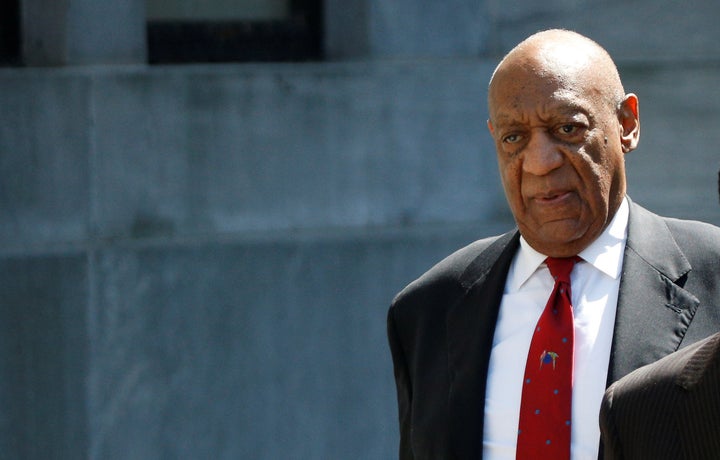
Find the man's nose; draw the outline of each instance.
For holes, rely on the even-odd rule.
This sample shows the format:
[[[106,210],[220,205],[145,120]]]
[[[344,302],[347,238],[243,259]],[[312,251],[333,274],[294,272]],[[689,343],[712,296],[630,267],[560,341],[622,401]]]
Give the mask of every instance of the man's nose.
[[[528,173],[538,176],[543,176],[562,166],[564,160],[564,156],[557,143],[549,133],[543,130],[539,130],[532,133],[528,143],[526,146],[523,158],[523,170]]]

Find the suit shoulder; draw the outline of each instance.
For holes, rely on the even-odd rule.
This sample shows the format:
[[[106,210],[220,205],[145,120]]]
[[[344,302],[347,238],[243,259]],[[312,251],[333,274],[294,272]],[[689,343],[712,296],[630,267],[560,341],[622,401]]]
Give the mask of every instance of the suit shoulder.
[[[629,395],[634,399],[641,394],[650,393],[648,397],[652,398],[656,397],[655,392],[659,391],[659,387],[663,385],[673,386],[683,369],[702,345],[701,343],[695,343],[685,348],[670,354],[654,362],[636,369],[618,381],[612,384],[615,399],[623,398]]]
[[[690,262],[694,269],[703,272],[705,276],[716,277],[720,268],[720,228],[708,223],[690,220],[686,220],[671,218],[665,218],[665,222],[673,235],[677,244],[681,249]]]
[[[720,227],[704,222],[660,216],[634,203],[631,209],[631,222],[643,229],[634,234],[641,237],[631,242],[629,237],[628,244],[639,247],[644,248],[646,252],[655,250],[656,237],[662,234],[666,228],[672,239],[672,244],[676,244],[695,267],[697,263],[704,261],[717,261],[720,255]]]
[[[671,354],[653,363],[637,369],[615,382],[606,390],[601,404],[599,420],[607,458],[682,458],[681,443],[677,442],[677,408],[685,392],[677,384],[678,378],[699,347],[694,346]]]
[[[664,219],[669,229],[675,234],[684,238],[679,242],[684,243],[691,247],[699,247],[712,250],[716,252],[720,251],[720,227],[705,222],[665,217]]]
[[[396,295],[392,303],[393,308],[419,296],[424,297],[431,292],[446,292],[461,288],[460,283],[461,277],[468,267],[489,247],[503,237],[510,236],[513,232],[503,235],[494,236],[478,240],[450,254],[409,284]]]

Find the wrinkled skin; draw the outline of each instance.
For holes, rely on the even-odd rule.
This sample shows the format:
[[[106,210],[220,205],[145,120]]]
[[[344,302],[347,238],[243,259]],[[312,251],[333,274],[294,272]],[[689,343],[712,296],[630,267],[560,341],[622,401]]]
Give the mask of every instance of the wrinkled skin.
[[[574,33],[563,31],[548,31],[532,37],[514,49],[498,66],[490,83],[488,101],[489,115],[488,126],[495,142],[500,174],[507,199],[521,233],[533,248],[548,256],[565,257],[577,254],[594,241],[611,221],[626,192],[624,155],[635,148],[639,139],[638,98],[632,94],[625,95],[613,62],[598,45]]]

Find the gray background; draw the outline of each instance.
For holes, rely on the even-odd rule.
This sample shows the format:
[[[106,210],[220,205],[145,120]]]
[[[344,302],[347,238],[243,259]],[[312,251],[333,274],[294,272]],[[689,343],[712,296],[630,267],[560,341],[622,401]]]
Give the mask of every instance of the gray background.
[[[627,89],[639,95],[643,130],[639,149],[627,156],[631,197],[657,213],[720,223],[717,192],[720,55],[720,5],[710,0],[679,3],[623,0],[502,0],[327,0],[324,7],[327,60],[321,63],[145,66],[144,1],[23,0],[23,54],[28,68],[0,68],[0,453],[9,459],[391,459],[397,447],[396,405],[390,359],[385,336],[385,313],[394,293],[447,253],[478,238],[509,229],[513,225],[498,181],[493,147],[486,130],[485,87],[497,59],[530,32],[549,27],[573,28],[601,42],[617,60]]]

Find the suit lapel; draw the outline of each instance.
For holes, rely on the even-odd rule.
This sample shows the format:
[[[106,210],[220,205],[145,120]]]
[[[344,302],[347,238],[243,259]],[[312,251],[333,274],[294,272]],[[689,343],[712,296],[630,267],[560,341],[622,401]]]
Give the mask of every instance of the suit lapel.
[[[471,263],[461,277],[460,281],[466,292],[448,311],[446,320],[448,344],[448,360],[450,383],[448,400],[449,408],[449,434],[451,438],[451,445],[457,458],[481,459],[482,455],[483,415],[486,380],[494,332],[505,283],[510,264],[519,244],[519,232],[511,232],[502,236],[492,244]]]
[[[608,378],[610,384],[638,367],[652,362],[678,349],[699,305],[698,299],[680,286],[691,267],[662,219],[631,202],[627,244],[625,249]],[[450,444],[456,458],[482,459],[483,412],[487,373],[496,321],[509,267],[519,243],[519,232],[512,232],[502,236],[481,253],[462,275],[460,281],[466,292],[448,311],[446,320],[448,347],[448,368],[450,383],[448,398]]]
[[[612,383],[636,368],[654,361],[678,349],[699,304],[698,299],[680,286],[691,267],[662,219],[638,206],[631,203],[627,244],[625,249],[608,378],[608,383]]]

